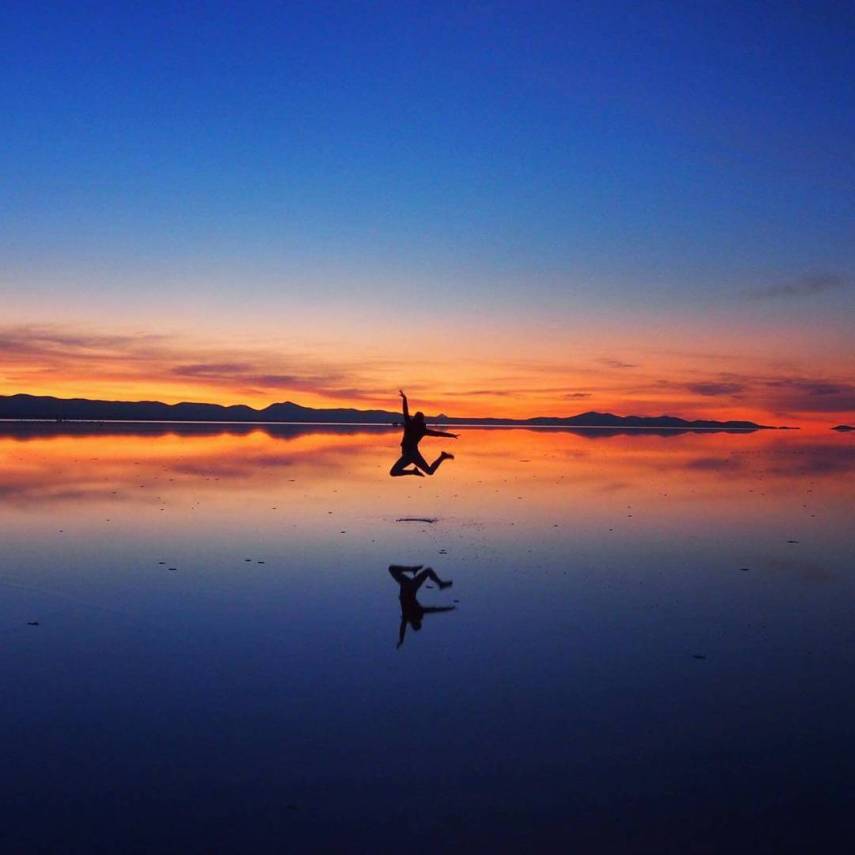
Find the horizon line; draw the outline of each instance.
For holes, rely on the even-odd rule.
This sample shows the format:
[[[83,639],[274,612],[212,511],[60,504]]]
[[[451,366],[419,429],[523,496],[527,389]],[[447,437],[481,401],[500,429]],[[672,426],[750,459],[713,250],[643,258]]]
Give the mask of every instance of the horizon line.
[[[82,397],[64,398],[53,395],[35,395],[24,392],[0,395],[0,399],[26,398],[34,400],[47,400],[57,402],[79,402],[91,404],[141,406],[150,405],[172,409],[177,407],[194,406],[219,408],[224,410],[238,408],[261,414],[275,406],[290,406],[317,413],[332,411],[351,411],[356,414],[365,413],[378,413],[401,419],[401,412],[378,407],[362,409],[350,406],[312,407],[292,401],[275,401],[262,408],[257,408],[245,403],[233,404],[223,404],[200,401],[182,401],[172,404],[157,400],[112,400]],[[449,415],[444,413],[424,417],[429,421],[454,420],[458,423],[470,425],[519,425],[542,419],[567,420],[589,415],[625,419],[678,419],[685,422],[717,422],[724,424],[743,421],[752,427],[738,428],[745,430],[756,428],[769,429],[779,429],[785,426],[775,426],[760,424],[749,419],[688,418],[664,413],[656,415],[619,415],[610,411],[586,410],[569,415],[541,415],[512,418],[489,416],[470,417]],[[63,421],[136,421],[209,422],[232,423],[230,419],[120,419],[108,417],[94,418],[65,418],[58,414]],[[54,421],[56,416],[0,416],[2,421]],[[274,420],[268,423],[293,423],[288,420]],[[358,419],[351,424],[360,424]],[[315,423],[326,423],[322,420]],[[298,421],[294,423],[310,423]]]

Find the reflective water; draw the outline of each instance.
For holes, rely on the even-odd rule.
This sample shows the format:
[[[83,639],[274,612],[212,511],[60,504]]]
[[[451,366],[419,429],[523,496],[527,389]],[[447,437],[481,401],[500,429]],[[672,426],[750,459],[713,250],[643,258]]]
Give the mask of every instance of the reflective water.
[[[636,852],[807,851],[851,835],[855,787],[853,579],[855,575],[855,442],[850,435],[785,433],[664,435],[464,429],[460,440],[425,441],[428,458],[445,446],[458,455],[430,479],[387,477],[398,451],[396,431],[374,428],[0,424],[0,673],[3,689],[0,848],[9,851],[423,851],[469,849]],[[419,608],[454,610],[414,613],[389,565],[423,565],[454,585],[443,591],[428,577],[414,595]]]

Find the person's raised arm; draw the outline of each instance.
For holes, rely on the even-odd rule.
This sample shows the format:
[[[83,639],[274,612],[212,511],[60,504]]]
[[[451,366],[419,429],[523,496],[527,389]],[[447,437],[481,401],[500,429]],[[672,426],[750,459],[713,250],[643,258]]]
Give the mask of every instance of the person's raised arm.
[[[407,396],[405,394],[402,390],[399,390],[399,393],[402,399],[403,405],[403,415],[405,423],[409,423],[410,419]]]

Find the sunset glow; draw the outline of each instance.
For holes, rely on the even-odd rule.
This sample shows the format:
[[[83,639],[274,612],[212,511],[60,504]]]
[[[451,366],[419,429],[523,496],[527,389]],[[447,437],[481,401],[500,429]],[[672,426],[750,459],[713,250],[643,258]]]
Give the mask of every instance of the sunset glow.
[[[52,325],[12,325],[3,330],[2,392],[120,400],[200,401],[225,404],[244,403],[258,407],[289,399],[307,406],[396,409],[396,389],[403,384],[425,412],[471,417],[484,416],[525,417],[539,415],[569,415],[590,410],[643,415],[673,414],[686,417],[748,418],[769,424],[788,420],[821,424],[848,419],[853,411],[852,359],[845,335],[835,341],[833,326],[818,346],[790,351],[798,333],[758,335],[750,348],[740,344],[740,335],[731,335],[732,351],[717,337],[718,354],[706,353],[705,328],[700,324],[694,337],[685,333],[659,348],[653,341],[631,340],[616,332],[614,350],[595,344],[596,336],[580,328],[578,336],[545,322],[542,329],[494,328],[492,337],[434,327],[424,354],[412,354],[412,346],[400,332],[382,345],[345,336],[334,346],[294,334],[248,343],[243,336],[183,336],[178,333],[107,333],[79,327]]]

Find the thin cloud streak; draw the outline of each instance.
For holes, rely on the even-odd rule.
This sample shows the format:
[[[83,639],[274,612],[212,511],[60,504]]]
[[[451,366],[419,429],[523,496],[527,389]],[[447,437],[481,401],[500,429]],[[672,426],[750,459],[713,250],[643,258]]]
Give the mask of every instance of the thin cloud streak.
[[[51,377],[61,378],[64,388],[73,385],[81,395],[88,395],[93,381],[138,387],[143,384],[171,391],[177,384],[202,389],[265,394],[283,390],[308,393],[325,398],[370,401],[389,393],[373,381],[371,367],[357,363],[335,365],[304,354],[285,354],[261,350],[230,354],[227,347],[216,349],[188,344],[178,348],[169,337],[154,335],[104,335],[97,333],[70,332],[61,328],[41,326],[0,327],[0,358],[5,376],[0,377],[5,386],[17,384],[11,391],[29,391],[27,383],[42,383]],[[280,370],[284,363],[301,367],[290,371]],[[236,357],[224,361],[223,355]]]
[[[734,396],[740,394],[745,390],[745,386],[740,383],[726,382],[716,382],[708,382],[690,383],[685,386],[687,390],[696,394],[709,397],[724,396]]]
[[[619,359],[604,357],[596,360],[598,363],[610,368],[621,369],[630,369],[640,367],[636,364],[623,361]]]
[[[803,276],[791,282],[775,284],[763,288],[747,290],[744,295],[750,298],[759,300],[781,298],[794,298],[812,296],[831,291],[845,290],[851,286],[851,281],[840,275],[832,273],[812,273]]]

